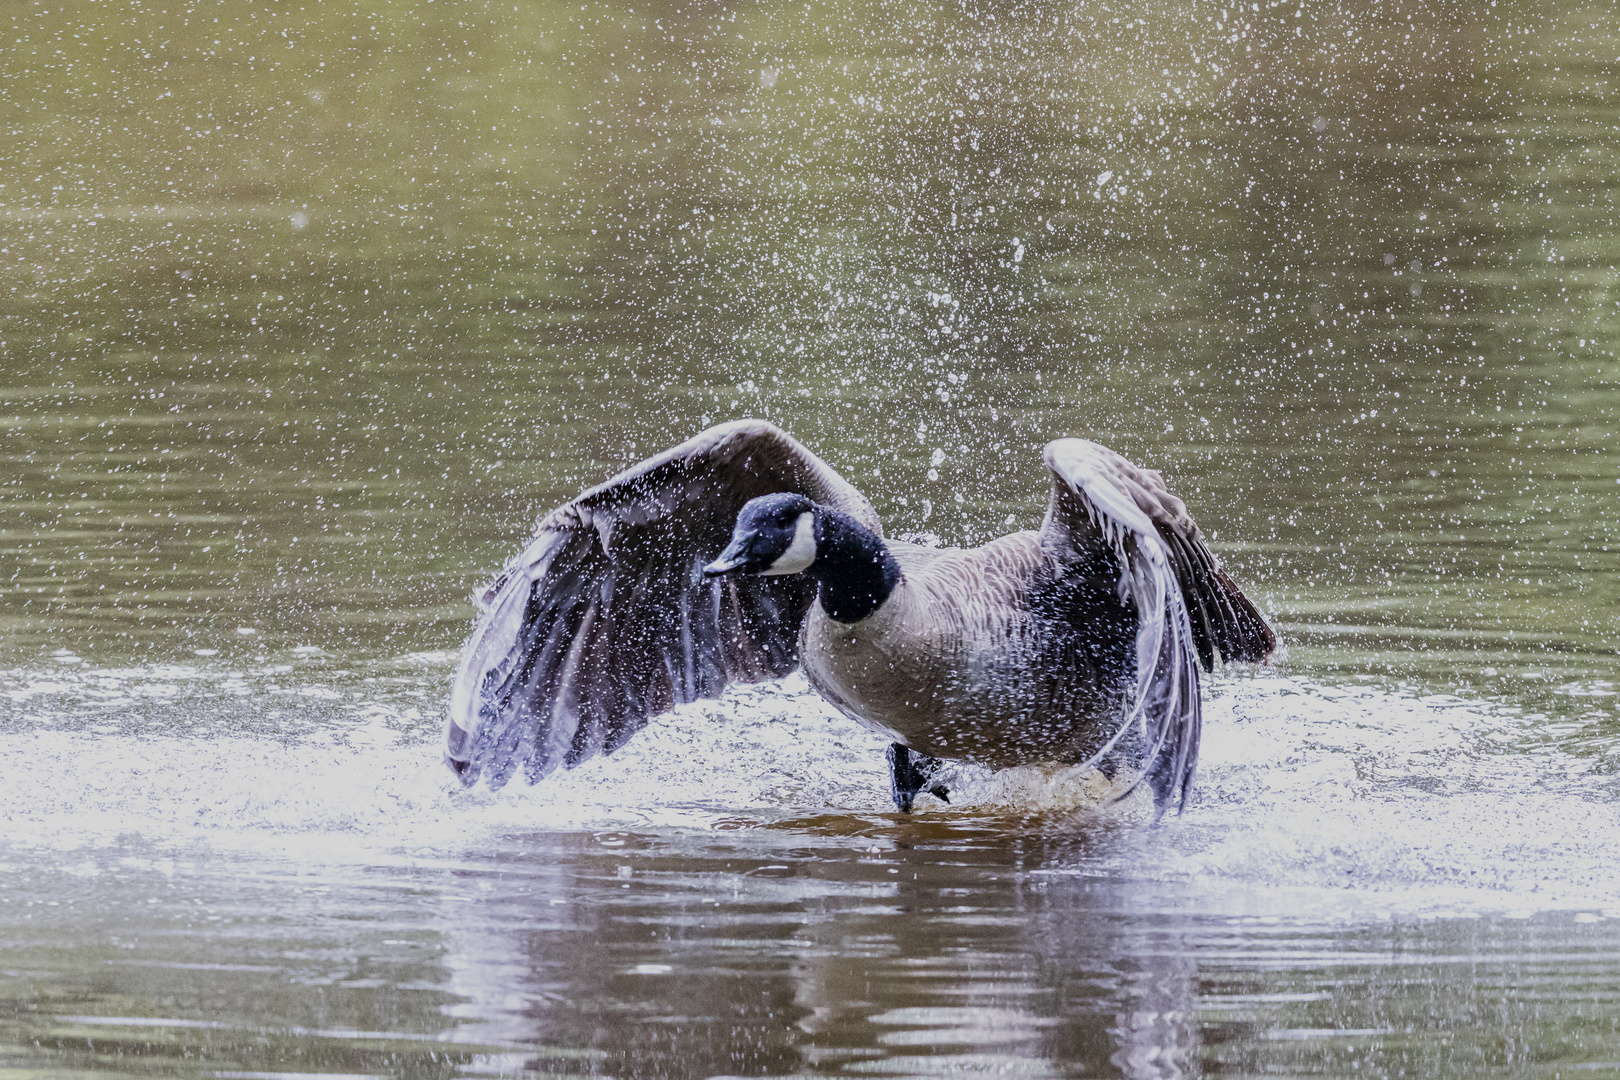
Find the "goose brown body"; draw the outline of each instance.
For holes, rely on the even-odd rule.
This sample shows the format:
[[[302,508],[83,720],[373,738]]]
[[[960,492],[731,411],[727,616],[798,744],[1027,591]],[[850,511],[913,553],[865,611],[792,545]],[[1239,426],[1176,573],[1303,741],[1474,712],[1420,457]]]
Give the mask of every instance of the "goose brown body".
[[[845,715],[922,754],[1001,768],[1036,761],[1072,763],[1090,758],[1113,731],[1109,721],[1120,716],[1132,690],[1135,618],[1116,598],[1113,580],[1080,583],[1054,573],[1034,531],[1006,535],[979,549],[934,549],[890,540],[887,547],[901,567],[903,579],[876,612],[855,624],[840,623],[814,605],[806,617],[800,639],[800,662],[811,685]]]
[[[616,748],[673,705],[719,696],[728,684],[781,677],[801,663],[811,684],[839,710],[916,753],[995,766],[1111,760],[1139,768],[1161,806],[1186,803],[1202,733],[1198,673],[1216,659],[1262,661],[1272,653],[1276,636],[1212,554],[1194,522],[1160,477],[1085,439],[1057,439],[1043,451],[1052,479],[1050,506],[1039,530],[1011,534],[974,549],[937,549],[883,539],[881,521],[864,496],[809,450],[769,423],[751,420],[719,425],[618,475],[543,516],[533,539],[482,596],[480,618],[465,647],[449,703],[445,757],[464,782],[500,786],[519,770],[531,781]]]

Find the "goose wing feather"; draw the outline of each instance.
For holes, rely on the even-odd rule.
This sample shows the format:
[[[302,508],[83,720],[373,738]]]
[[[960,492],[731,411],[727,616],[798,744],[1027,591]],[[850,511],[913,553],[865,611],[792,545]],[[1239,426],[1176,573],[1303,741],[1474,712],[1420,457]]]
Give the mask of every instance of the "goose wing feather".
[[[728,684],[780,677],[796,667],[799,627],[815,595],[814,583],[799,575],[704,579],[700,569],[726,545],[742,506],[753,497],[788,490],[843,511],[882,534],[876,512],[858,490],[786,433],[765,421],[746,420],[716,426],[614,477],[543,516],[530,543],[479,598],[481,612],[454,681],[447,720],[446,760],[467,785],[483,776],[490,787],[500,787],[521,767],[531,782],[621,745],[653,718],[676,705],[719,695]]]
[[[1061,439],[1046,445],[1043,456],[1053,475],[1052,497],[1040,535],[1044,551],[1060,568],[1090,565],[1099,554],[1110,557],[1117,571],[1120,601],[1137,609],[1136,681],[1131,710],[1103,752],[1110,750],[1133,729],[1139,730],[1146,744],[1144,779],[1150,784],[1160,807],[1186,804],[1202,733],[1198,664],[1210,669],[1217,647],[1226,660],[1261,661],[1272,653],[1276,638],[1262,616],[1225,573],[1180,500],[1169,492],[1158,472],[1141,469],[1109,449],[1082,439]]]

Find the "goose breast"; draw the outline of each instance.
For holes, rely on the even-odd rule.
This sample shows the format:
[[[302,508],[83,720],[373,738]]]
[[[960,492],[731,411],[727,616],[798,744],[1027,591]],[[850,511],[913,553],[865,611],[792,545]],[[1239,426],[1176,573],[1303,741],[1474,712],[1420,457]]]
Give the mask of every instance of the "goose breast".
[[[886,604],[864,621],[847,625],[828,618],[819,606],[812,608],[801,633],[800,658],[811,685],[845,714],[885,736],[923,753],[1001,767],[1039,761],[1085,760],[1101,743],[1128,694],[1134,667],[1128,644],[1134,633],[1134,614],[1119,602],[1112,574],[1091,582],[1071,572],[1058,574],[1042,551],[1038,532],[1007,535],[977,550],[932,549],[891,541],[889,545],[906,577]]]

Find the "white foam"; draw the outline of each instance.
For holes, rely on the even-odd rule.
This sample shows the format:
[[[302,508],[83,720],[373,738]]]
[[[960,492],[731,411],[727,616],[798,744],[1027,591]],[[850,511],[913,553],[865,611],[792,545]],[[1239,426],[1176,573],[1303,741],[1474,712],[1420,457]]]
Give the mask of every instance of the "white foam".
[[[50,848],[69,866],[83,862],[71,850],[133,836],[172,845],[291,849],[337,859],[483,852],[513,833],[610,827],[708,829],[831,813],[859,816],[877,830],[890,810],[882,739],[835,714],[798,678],[740,689],[657,721],[617,753],[529,786],[518,780],[500,792],[462,788],[440,761],[436,715],[448,658],[436,655],[401,660],[391,681],[281,664],[212,672],[180,666],[7,673],[0,681],[11,704],[0,728],[0,828],[10,844]],[[1110,789],[1094,774],[1068,770],[953,771],[951,807],[921,798],[917,814],[944,823],[959,815],[1044,815],[1045,829],[1075,828],[1073,813],[1123,816],[1101,858],[1107,872],[1193,886],[1203,896],[1256,888],[1357,898],[1360,906],[1447,913],[1560,909],[1620,913],[1620,878],[1611,867],[1620,832],[1613,782],[1533,737],[1533,721],[1489,704],[1269,677],[1216,681],[1207,701],[1205,744],[1194,799],[1186,814],[1151,828],[1144,798],[1106,811]],[[109,699],[146,709],[144,717],[185,716],[187,724],[148,723],[137,731],[102,722]],[[206,725],[197,720],[244,703],[290,711],[255,715],[254,723]],[[266,729],[265,716],[286,716],[287,730]]]
[[[351,722],[296,739],[249,735],[108,734],[101,730],[33,730],[0,733],[0,830],[11,840],[63,849],[135,834],[168,842],[206,841],[215,847],[275,843],[277,838],[345,847],[474,847],[511,831],[616,826],[710,827],[734,811],[832,805],[868,812],[886,808],[887,792],[881,740],[826,709],[800,680],[798,686],[742,687],[724,700],[685,708],[653,725],[616,754],[550,777],[536,788],[517,781],[499,792],[463,788],[441,762],[436,733],[429,725],[400,731],[401,712],[393,703],[359,702],[348,715]],[[319,687],[293,691],[300,698],[341,698]]]
[[[1531,719],[1482,703],[1451,697],[1412,697],[1361,687],[1331,687],[1280,679],[1221,685],[1206,708],[1206,741],[1195,803],[1182,828],[1163,831],[1161,873],[1199,882],[1346,890],[1376,895],[1400,909],[1483,910],[1608,909],[1620,904],[1620,876],[1612,871],[1612,853],[1620,839],[1620,814],[1610,779],[1584,776],[1589,763],[1537,745]]]

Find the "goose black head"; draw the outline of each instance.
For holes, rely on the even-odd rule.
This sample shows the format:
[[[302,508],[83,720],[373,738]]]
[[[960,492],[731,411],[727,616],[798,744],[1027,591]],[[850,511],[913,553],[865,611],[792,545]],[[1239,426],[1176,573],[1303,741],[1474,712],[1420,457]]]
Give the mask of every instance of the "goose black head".
[[[735,573],[766,575],[799,573],[809,568],[816,560],[817,550],[814,504],[805,496],[789,493],[780,493],[752,499],[744,506],[738,517],[731,541],[719,557],[702,569],[706,578]]]

